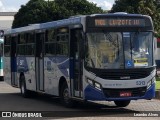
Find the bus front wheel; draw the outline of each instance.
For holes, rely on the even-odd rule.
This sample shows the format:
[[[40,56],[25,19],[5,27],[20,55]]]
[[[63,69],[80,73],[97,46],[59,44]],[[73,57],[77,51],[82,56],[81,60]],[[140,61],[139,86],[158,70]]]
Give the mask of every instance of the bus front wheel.
[[[61,94],[60,92],[61,102],[62,104],[67,107],[73,107],[74,105],[74,101],[70,99],[69,94],[69,90],[66,82],[65,81],[61,87]]]
[[[115,101],[113,102],[117,105],[115,106],[121,107],[125,107],[129,105],[130,101],[131,100],[127,100],[123,101]]]

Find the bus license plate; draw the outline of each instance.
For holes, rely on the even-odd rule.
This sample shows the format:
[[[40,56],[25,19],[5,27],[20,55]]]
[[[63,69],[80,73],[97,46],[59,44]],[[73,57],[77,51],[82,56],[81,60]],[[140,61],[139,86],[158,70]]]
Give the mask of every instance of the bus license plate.
[[[128,97],[132,96],[131,92],[120,92],[120,97]]]

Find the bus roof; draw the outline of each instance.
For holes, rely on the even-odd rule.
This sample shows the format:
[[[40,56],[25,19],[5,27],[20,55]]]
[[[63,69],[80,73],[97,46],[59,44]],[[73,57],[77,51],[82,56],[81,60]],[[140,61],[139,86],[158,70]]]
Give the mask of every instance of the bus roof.
[[[141,14],[130,14],[123,12],[115,12],[117,13],[113,13],[101,14],[93,14],[89,16],[145,16]]]
[[[81,22],[81,18],[84,17],[104,17],[102,16],[109,17],[128,17],[126,16],[131,17],[146,17],[150,19],[151,19],[151,17],[146,15],[138,14],[129,14],[122,12],[118,12],[116,13],[99,14],[95,14],[87,15],[71,16],[70,18],[61,20],[54,21],[43,23],[34,24],[30,24],[27,26],[13,29],[9,29],[5,31],[4,32],[5,35],[11,34],[15,34],[21,32],[31,31],[33,30],[44,29],[48,28],[57,27],[63,26],[71,24],[80,24]]]
[[[80,24],[81,20],[81,17],[76,17],[74,18],[65,19],[61,20],[55,21],[43,23],[37,24],[30,24],[27,26],[13,29],[9,29],[5,31],[4,32],[5,35],[10,34],[15,34],[21,32],[30,31],[34,30],[43,29],[55,27],[64,26],[70,24]]]

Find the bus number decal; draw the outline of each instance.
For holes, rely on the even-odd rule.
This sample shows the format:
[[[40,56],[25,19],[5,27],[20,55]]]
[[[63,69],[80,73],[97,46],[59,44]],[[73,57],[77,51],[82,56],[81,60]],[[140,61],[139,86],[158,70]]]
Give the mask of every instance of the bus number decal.
[[[145,81],[136,81],[136,85],[145,85]]]

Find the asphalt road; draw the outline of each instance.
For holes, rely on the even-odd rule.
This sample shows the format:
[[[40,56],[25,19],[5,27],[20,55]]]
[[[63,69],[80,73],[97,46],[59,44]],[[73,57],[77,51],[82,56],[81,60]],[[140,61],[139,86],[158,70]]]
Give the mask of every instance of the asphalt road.
[[[2,112],[12,112],[10,113],[14,115],[11,117],[16,117],[16,118],[12,118],[17,120],[16,115],[24,115],[30,113],[39,113],[43,118],[44,120],[44,117],[48,117],[46,119],[56,118],[57,119],[78,119],[76,120],[83,118],[91,120],[99,118],[104,119],[108,118],[115,117],[114,119],[120,120],[122,116],[123,117],[127,118],[128,120],[130,116],[132,118],[130,119],[142,117],[141,119],[150,119],[151,117],[158,120],[160,116],[160,100],[156,99],[150,100],[142,100],[132,101],[129,106],[128,106],[124,108],[117,108],[113,102],[105,102],[89,103],[85,104],[79,103],[76,107],[72,108],[67,108],[62,105],[61,104],[59,98],[52,97],[44,95],[38,95],[34,96],[31,98],[24,98],[20,95],[20,91],[18,88],[14,88],[4,82],[0,82],[0,113],[1,117],[2,116]],[[151,115],[150,117],[148,116]]]

